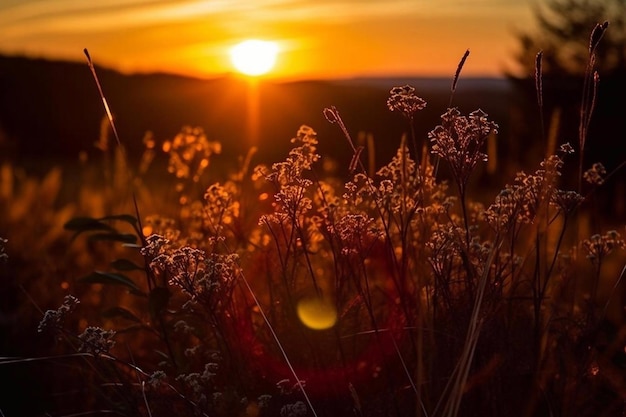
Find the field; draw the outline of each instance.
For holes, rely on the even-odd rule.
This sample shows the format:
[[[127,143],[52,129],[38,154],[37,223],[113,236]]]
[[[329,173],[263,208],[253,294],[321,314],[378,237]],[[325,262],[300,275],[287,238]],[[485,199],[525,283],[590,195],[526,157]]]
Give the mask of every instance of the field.
[[[22,127],[42,141],[37,145],[22,142],[9,146],[0,173],[0,254],[2,334],[0,377],[24,395],[0,394],[0,415],[249,416],[616,416],[626,412],[625,242],[622,157],[606,150],[592,126],[596,95],[588,90],[579,91],[582,118],[544,106],[540,73],[529,104],[506,88],[476,82],[473,88],[489,88],[490,101],[468,88],[463,94],[463,78],[450,77],[447,94],[427,99],[428,83],[416,89],[403,83],[382,88],[373,80],[343,83],[257,86],[259,119],[250,125],[248,108],[227,94],[253,87],[236,82],[207,84],[206,94],[223,99],[208,128],[186,127],[177,132],[154,112],[135,110],[138,126],[133,132],[133,110],[150,105],[124,96],[120,88],[109,102],[114,115],[121,106],[131,108],[112,119],[104,117],[93,80],[83,82],[94,91],[88,124],[99,133],[92,140],[64,108],[50,103],[68,136],[61,144],[45,143],[46,123],[4,122],[8,138]],[[189,111],[191,124],[203,118],[187,100],[180,100],[178,112]],[[161,130],[144,136],[142,124],[151,117]],[[304,114],[312,119],[289,126]],[[50,155],[50,167],[40,161]]]

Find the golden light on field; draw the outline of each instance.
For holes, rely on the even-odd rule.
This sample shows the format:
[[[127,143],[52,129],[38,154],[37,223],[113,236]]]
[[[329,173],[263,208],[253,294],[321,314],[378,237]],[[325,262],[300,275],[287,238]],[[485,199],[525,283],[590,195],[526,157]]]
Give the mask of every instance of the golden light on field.
[[[330,300],[315,296],[302,299],[298,304],[297,309],[298,316],[302,323],[308,327],[315,330],[322,330],[330,328],[335,325],[337,318],[337,312],[335,307]]]
[[[279,50],[278,45],[274,42],[258,40],[246,40],[234,46],[230,49],[230,55],[232,63],[237,70],[242,73],[247,75],[254,76],[262,75],[267,73],[274,67]]]

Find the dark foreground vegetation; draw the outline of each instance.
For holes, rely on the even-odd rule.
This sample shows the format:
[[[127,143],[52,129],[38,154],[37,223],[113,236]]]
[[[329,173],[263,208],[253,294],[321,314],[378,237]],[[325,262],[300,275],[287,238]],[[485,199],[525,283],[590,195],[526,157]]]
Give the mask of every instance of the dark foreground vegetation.
[[[371,137],[353,135],[338,105],[319,109],[325,124],[335,130],[322,138],[311,126],[300,126],[280,162],[256,165],[255,147],[239,159],[218,163],[225,149],[199,128],[185,128],[163,144],[148,135],[136,160],[129,158],[112,124],[103,124],[96,156],[88,155],[72,173],[80,182],[55,168],[39,179],[20,174],[20,168],[5,162],[0,172],[0,236],[0,269],[2,276],[2,356],[0,377],[25,395],[0,394],[2,415],[243,416],[614,416],[623,414],[626,395],[626,312],[624,220],[601,192],[608,185],[619,190],[620,162],[608,169],[599,161],[589,162],[586,156],[596,102],[595,50],[607,27],[599,24],[591,35],[587,73],[580,96],[582,118],[545,118],[542,54],[535,59],[535,113],[524,114],[527,125],[537,125],[543,148],[536,164],[508,174],[514,157],[503,163],[497,145],[501,131],[498,121],[479,108],[466,111],[455,106],[458,77],[453,78],[448,108],[424,135],[414,128],[427,103],[411,85],[393,87],[383,102],[402,127],[394,151],[382,164]],[[577,136],[561,137],[559,126],[575,125]],[[338,156],[320,152],[323,142],[332,140]]]

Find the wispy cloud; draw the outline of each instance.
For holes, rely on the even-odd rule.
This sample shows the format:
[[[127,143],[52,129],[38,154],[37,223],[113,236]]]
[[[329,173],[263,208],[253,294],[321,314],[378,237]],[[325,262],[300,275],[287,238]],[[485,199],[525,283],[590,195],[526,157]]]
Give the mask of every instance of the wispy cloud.
[[[382,18],[391,18],[413,13],[435,13],[438,9],[429,1],[417,2],[413,0],[366,1],[360,0],[329,1],[293,0],[235,0],[189,1],[112,0],[93,2],[77,2],[73,0],[25,0],[0,7],[0,22],[8,34],[15,37],[26,34],[58,32],[62,33],[77,32],[88,32],[127,27],[143,27],[151,25],[190,21],[221,15],[234,15],[252,22],[322,20],[328,23],[344,23],[361,19]]]
[[[185,69],[210,65],[213,71],[227,71],[226,50],[236,41],[250,37],[262,37],[279,41],[284,53],[285,71],[350,71],[350,66],[362,71],[384,72],[386,68],[398,72],[422,71],[422,67],[437,65],[453,67],[458,63],[457,49],[478,45],[496,55],[503,52],[503,47],[495,47],[508,35],[506,26],[516,24],[524,13],[528,16],[528,0],[363,0],[100,0],[93,2],[70,0],[0,0],[0,53],[36,54],[40,56],[72,58],[85,46],[98,51],[103,60],[126,69],[147,68],[153,63],[176,62]],[[453,58],[444,56],[445,45],[452,45],[461,40],[463,45],[454,47]],[[407,59],[412,54],[419,59]]]

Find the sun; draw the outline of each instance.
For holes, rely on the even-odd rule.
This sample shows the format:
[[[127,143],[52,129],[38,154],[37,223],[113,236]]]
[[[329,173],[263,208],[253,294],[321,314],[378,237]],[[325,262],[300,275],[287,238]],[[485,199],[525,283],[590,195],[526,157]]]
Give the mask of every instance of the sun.
[[[258,76],[268,73],[274,66],[279,50],[278,45],[274,42],[258,40],[246,40],[234,46],[230,49],[230,55],[232,63],[237,70],[244,74],[252,76]]]

